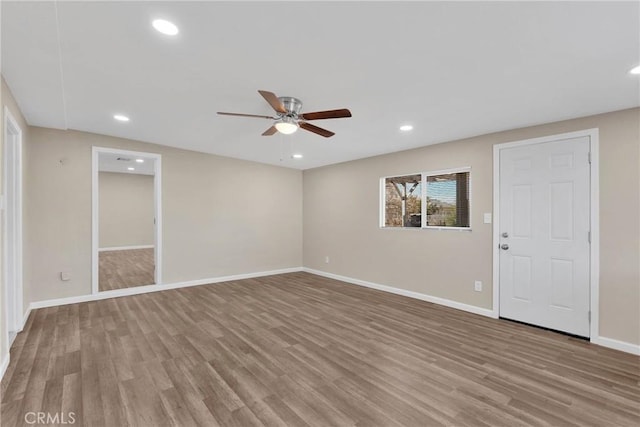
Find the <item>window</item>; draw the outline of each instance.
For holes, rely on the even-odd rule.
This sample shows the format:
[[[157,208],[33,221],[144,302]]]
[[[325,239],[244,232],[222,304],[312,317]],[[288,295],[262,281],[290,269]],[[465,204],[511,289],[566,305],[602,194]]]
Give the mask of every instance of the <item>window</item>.
[[[382,178],[381,183],[382,187],[381,202],[381,226],[388,228],[457,228],[470,229],[470,167],[456,169]]]
[[[422,178],[420,174],[385,178],[385,227],[421,227],[421,210]]]
[[[426,225],[440,227],[469,227],[470,223],[469,219],[470,215],[469,202],[469,187],[470,171],[458,172],[426,176]]]

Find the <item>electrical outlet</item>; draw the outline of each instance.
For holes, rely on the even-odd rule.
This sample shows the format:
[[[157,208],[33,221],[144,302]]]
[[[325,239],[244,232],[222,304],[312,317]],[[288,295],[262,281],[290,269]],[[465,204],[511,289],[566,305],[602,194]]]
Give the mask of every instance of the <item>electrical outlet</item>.
[[[329,256],[326,256],[325,258],[325,262],[326,264],[330,263],[330,259]]]
[[[475,281],[474,284],[474,290],[477,292],[481,292],[482,290],[482,282],[480,281]]]
[[[71,279],[71,275],[70,272],[61,272],[60,275],[60,280],[65,281],[69,281]]]

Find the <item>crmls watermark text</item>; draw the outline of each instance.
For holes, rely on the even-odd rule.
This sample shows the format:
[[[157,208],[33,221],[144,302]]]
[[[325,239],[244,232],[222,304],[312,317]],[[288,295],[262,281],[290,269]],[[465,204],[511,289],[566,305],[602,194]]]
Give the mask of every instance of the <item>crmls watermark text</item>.
[[[52,425],[50,424],[58,425],[75,424],[76,420],[76,414],[73,412],[58,412],[54,413],[44,412],[27,412],[24,417],[25,423],[32,425]]]

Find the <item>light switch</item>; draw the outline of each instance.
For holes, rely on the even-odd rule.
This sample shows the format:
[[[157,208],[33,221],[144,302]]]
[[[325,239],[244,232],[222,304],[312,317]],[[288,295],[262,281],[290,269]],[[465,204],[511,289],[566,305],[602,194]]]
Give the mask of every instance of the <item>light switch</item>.
[[[485,224],[489,224],[492,223],[492,213],[484,213],[484,222]]]

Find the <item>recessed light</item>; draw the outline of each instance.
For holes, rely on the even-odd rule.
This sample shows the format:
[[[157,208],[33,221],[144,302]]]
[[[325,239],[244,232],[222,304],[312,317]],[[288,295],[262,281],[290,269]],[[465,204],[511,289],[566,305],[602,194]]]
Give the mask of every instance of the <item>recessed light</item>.
[[[293,154],[292,157],[296,159],[300,159],[304,157],[303,156],[302,154]]]
[[[640,75],[640,65],[633,68],[629,71],[630,74],[639,75]]]
[[[144,159],[136,159],[135,161],[138,163],[144,163]]]
[[[177,35],[179,31],[177,26],[171,22],[163,19],[157,19],[152,22],[153,27],[159,32],[163,34],[172,36]]]
[[[128,122],[130,120],[129,117],[126,116],[121,114],[116,114],[112,117],[116,120],[124,122]]]
[[[407,131],[411,131],[413,128],[413,126],[411,125],[403,125],[398,128],[402,131],[406,132]]]
[[[135,169],[134,167],[128,167],[127,170],[132,171],[136,170]]]

